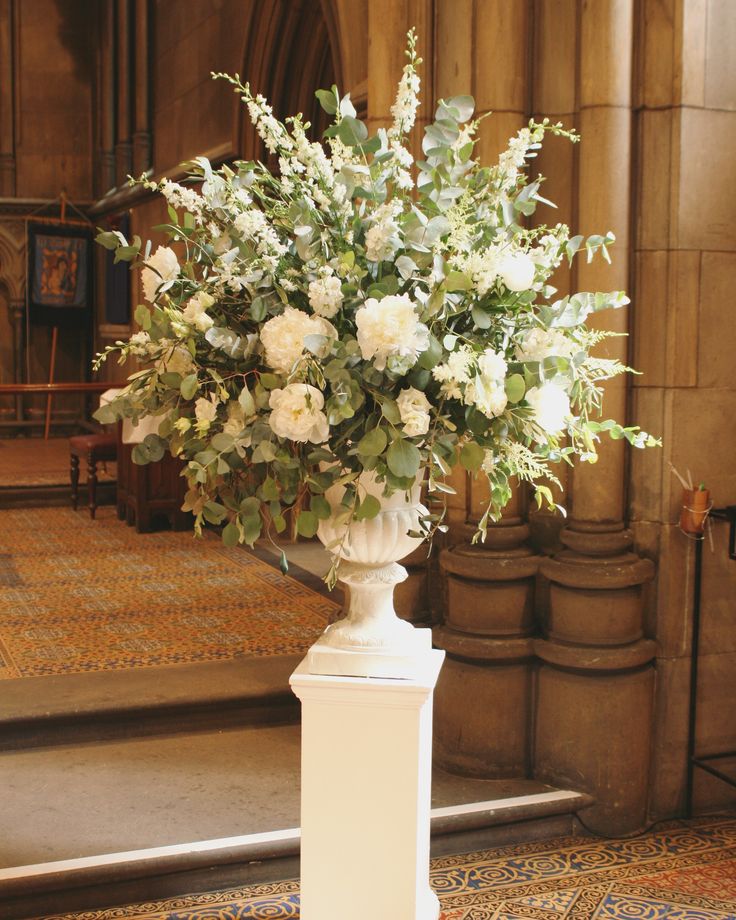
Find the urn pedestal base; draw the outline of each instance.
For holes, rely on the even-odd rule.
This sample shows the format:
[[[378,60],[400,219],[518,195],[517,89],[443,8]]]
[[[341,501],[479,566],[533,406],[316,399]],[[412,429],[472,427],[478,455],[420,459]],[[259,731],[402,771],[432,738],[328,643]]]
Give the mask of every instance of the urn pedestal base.
[[[429,884],[432,712],[433,692],[445,653],[431,649],[417,655],[412,668],[414,676],[399,680],[315,675],[304,660],[291,677],[291,687],[302,703],[301,875],[301,919],[308,920],[438,920],[440,905]]]

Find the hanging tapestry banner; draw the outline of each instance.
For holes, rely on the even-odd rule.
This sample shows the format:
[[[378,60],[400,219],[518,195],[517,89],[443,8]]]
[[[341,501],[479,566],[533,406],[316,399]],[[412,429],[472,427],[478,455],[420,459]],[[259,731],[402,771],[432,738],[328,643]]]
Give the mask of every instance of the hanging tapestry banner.
[[[91,250],[92,240],[91,230],[84,225],[64,224],[53,222],[28,223],[28,265],[29,317],[32,323],[56,326],[84,326],[89,323],[92,298]]]

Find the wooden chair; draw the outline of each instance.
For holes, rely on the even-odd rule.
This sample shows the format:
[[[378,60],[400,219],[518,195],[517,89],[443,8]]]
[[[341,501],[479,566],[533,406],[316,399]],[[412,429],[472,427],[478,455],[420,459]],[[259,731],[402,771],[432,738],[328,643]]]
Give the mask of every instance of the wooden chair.
[[[96,509],[97,467],[98,462],[116,461],[117,457],[117,440],[115,434],[89,434],[76,436],[69,439],[70,451],[70,469],[72,504],[76,512],[78,504],[78,491],[80,458],[85,457],[87,461],[87,477],[90,517],[94,520]]]

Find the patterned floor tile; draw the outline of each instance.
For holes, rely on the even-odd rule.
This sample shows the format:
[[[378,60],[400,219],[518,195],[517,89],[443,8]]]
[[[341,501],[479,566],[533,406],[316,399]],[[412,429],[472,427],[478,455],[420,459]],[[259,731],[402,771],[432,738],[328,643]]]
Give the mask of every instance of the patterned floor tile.
[[[736,900],[731,897],[732,869],[736,854],[736,818],[728,817],[671,823],[667,828],[627,841],[569,837],[438,859],[432,862],[431,880],[441,902],[441,920],[736,920]],[[119,908],[113,911],[91,911],[81,915],[59,915],[44,920],[247,920],[271,920],[275,918],[299,919],[298,882],[291,881]]]
[[[231,658],[236,655],[303,654],[339,610],[338,603],[240,548],[226,549],[215,534],[207,534],[199,541],[190,532],[140,534],[118,521],[113,508],[99,508],[97,521],[67,508],[0,510],[0,679],[147,667]]]

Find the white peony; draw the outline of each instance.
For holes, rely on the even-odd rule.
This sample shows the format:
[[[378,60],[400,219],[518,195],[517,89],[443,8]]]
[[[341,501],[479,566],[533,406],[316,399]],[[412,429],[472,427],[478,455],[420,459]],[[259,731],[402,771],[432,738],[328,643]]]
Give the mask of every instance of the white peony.
[[[380,300],[369,298],[356,314],[357,338],[364,360],[374,359],[376,370],[384,371],[388,357],[394,357],[405,360],[394,362],[402,370],[406,370],[415,364],[417,357],[429,347],[429,332],[426,326],[419,322],[415,306],[407,294],[387,296]]]
[[[154,303],[157,291],[160,285],[179,276],[180,268],[176,254],[171,248],[159,245],[155,252],[146,262],[146,267],[142,270],[141,279],[145,297],[150,303]]]
[[[558,330],[553,329],[547,330],[540,328],[536,328],[529,331],[516,348],[516,357],[521,361],[529,362],[534,361],[540,362],[549,356],[570,357],[579,347]]]
[[[430,423],[430,404],[425,394],[412,386],[401,391],[396,400],[404,431],[410,437],[427,434]]]
[[[308,292],[309,303],[314,313],[329,319],[334,317],[338,312],[343,301],[340,279],[334,275],[310,282]]]
[[[281,389],[272,389],[269,400],[269,405],[272,411],[269,417],[270,427],[278,437],[301,443],[309,441],[316,444],[321,444],[327,440],[329,432],[327,417],[322,410],[324,406],[324,395],[316,388],[310,385],[301,383],[292,383]]]
[[[536,423],[546,432],[553,435],[559,434],[565,429],[567,420],[571,413],[571,408],[568,394],[559,386],[551,382],[548,382],[528,390],[525,397],[526,401],[533,411]]]
[[[199,292],[188,301],[185,308],[182,312],[182,318],[189,324],[193,326],[200,331],[205,332],[213,326],[214,321],[206,311],[210,307],[215,303],[214,298],[205,292]]]
[[[270,319],[264,325],[260,333],[261,341],[265,349],[266,363],[276,371],[286,374],[290,373],[297,362],[301,359],[305,349],[304,338],[309,335],[325,336],[327,340],[324,347],[319,350],[319,356],[324,357],[329,351],[332,341],[338,336],[335,328],[325,319],[319,316],[312,316],[293,307],[286,307],[283,313]]]
[[[498,266],[498,273],[508,291],[517,292],[528,290],[533,284],[536,271],[535,263],[526,253],[518,252],[504,255]]]

